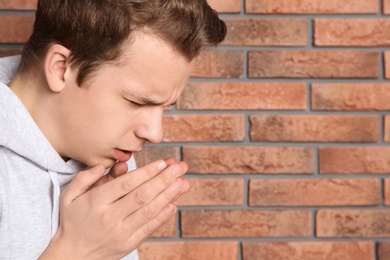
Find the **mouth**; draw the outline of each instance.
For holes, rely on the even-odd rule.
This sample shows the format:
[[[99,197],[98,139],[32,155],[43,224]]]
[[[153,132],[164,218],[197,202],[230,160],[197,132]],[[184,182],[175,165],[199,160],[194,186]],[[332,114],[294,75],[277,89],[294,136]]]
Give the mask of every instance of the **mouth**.
[[[120,162],[124,162],[128,161],[131,157],[133,153],[132,151],[125,150],[117,148],[116,147],[113,151],[114,158],[118,161]]]

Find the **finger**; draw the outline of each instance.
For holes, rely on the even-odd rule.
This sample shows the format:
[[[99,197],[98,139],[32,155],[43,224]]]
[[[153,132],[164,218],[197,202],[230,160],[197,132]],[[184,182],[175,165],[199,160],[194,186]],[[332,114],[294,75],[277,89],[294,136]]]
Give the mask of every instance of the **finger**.
[[[126,162],[117,162],[110,170],[108,174],[107,175],[114,178],[118,177],[128,172],[128,166]]]
[[[153,200],[161,193],[174,183],[176,179],[185,174],[184,170],[186,165],[184,162],[180,162],[171,165],[160,174],[154,178],[147,182],[141,185],[136,189],[120,199],[113,204],[115,211],[121,216],[126,217]],[[180,181],[182,185],[182,180],[180,180]],[[131,205],[131,207],[128,206]]]
[[[173,203],[178,199],[184,194],[188,192],[190,188],[190,182],[189,184],[188,180],[183,179],[183,187],[180,193],[179,193],[169,202]]]
[[[124,162],[118,162],[111,167],[109,172],[98,180],[93,186],[95,187],[101,185],[122,175],[126,173],[127,173],[128,167],[126,163]]]
[[[180,177],[176,181],[161,193],[152,201],[129,216],[123,222],[134,227],[139,227],[150,221],[157,216],[158,216],[161,211],[178,195],[176,194],[180,194],[183,188],[183,181]]]
[[[177,211],[177,207],[176,206],[172,204],[168,204],[155,218],[150,221],[146,223],[135,231],[129,239],[129,240],[134,241],[140,241],[137,247],[146,239],[159,229],[173,217]]]
[[[173,158],[166,158],[165,161],[169,167],[170,164],[171,165],[176,162]]]
[[[132,191],[137,187],[150,179],[154,177],[162,171],[167,167],[167,163],[163,160],[158,160],[143,167],[132,171],[122,175],[116,178],[111,181],[97,187],[90,192],[99,193],[94,195],[98,196],[102,203],[107,204],[114,202],[127,194]]]
[[[88,191],[93,184],[103,176],[104,172],[104,167],[100,164],[96,165],[96,166],[85,171],[82,171],[76,174],[72,181],[68,185],[64,191],[62,197],[62,203],[66,203],[63,205],[68,205],[74,201],[78,197]]]
[[[179,197],[190,190],[190,184],[188,180],[184,179],[183,180],[183,188],[180,194],[179,194],[174,198],[171,200],[172,203],[176,201]],[[188,170],[188,165],[186,164],[182,164],[182,166],[187,173]]]
[[[177,211],[177,207],[176,206],[172,204],[168,204],[156,217],[142,226],[139,230],[144,237],[149,237],[170,219],[172,218]],[[138,229],[135,233],[136,236],[137,234]]]

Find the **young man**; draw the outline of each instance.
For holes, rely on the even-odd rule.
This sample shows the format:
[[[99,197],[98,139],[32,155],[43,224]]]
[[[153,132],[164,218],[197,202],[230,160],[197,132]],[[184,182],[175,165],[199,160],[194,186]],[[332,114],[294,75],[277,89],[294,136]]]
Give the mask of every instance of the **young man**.
[[[171,159],[159,160],[135,171],[132,153],[140,151],[145,142],[157,143],[162,140],[162,116],[164,108],[175,103],[189,78],[194,59],[204,47],[216,45],[226,36],[226,26],[204,0],[39,0],[33,34],[25,46],[17,72],[13,75],[17,58],[9,58],[0,62],[9,66],[0,73],[0,130],[0,259],[121,259],[137,259],[136,248],[175,213],[176,208],[172,203],[190,188],[187,181],[181,179],[188,168],[184,162],[175,162]]]

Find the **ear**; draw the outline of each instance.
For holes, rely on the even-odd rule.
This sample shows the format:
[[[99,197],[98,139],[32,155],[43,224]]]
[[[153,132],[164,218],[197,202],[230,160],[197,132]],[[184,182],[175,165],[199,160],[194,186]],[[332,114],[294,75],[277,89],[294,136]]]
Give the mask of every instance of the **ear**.
[[[49,89],[52,91],[55,92],[60,92],[64,89],[65,85],[65,81],[66,77],[65,76],[66,72],[70,69],[68,61],[70,54],[70,50],[69,50],[63,46],[58,44],[53,44],[48,50],[45,57],[44,64],[44,70]]]

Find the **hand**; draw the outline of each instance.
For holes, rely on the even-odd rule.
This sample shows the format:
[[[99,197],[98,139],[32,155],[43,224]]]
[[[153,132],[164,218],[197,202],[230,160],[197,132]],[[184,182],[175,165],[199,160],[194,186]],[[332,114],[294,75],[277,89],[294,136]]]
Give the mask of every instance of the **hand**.
[[[99,165],[89,170],[78,173],[62,194],[60,208],[60,223],[58,231],[47,249],[40,259],[118,259],[126,255],[135,249],[147,238],[173,216],[177,209],[172,203],[174,201],[189,189],[189,182],[180,178],[189,169],[185,162],[174,163],[171,159],[166,161],[160,160],[141,168],[119,176],[106,183],[90,188],[95,182],[102,178],[104,171],[103,165]]]
[[[117,162],[111,167],[109,172],[99,179],[93,186],[94,187],[101,185],[122,175],[128,172],[128,166],[126,162],[122,162],[120,161],[118,162]],[[176,162],[174,160],[173,158],[168,158],[164,161],[169,165],[170,165]]]
[[[93,187],[96,187],[114,179],[128,172],[128,166],[126,162],[117,162],[110,168],[109,172],[102,177],[96,182],[94,183]]]

